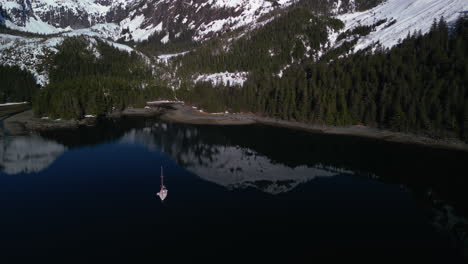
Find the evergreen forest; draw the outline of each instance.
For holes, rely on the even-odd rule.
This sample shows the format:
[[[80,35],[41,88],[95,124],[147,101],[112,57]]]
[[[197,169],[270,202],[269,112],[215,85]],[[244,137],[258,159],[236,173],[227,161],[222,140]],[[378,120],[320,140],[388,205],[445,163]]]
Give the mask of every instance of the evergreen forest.
[[[187,101],[197,104],[211,111],[219,111],[227,109],[233,111],[247,111],[287,120],[295,120],[309,123],[338,126],[355,125],[359,124],[367,126],[428,135],[434,137],[457,137],[468,141],[468,19],[460,18],[455,25],[449,26],[443,19],[435,21],[429,33],[424,35],[417,32],[410,35],[398,45],[391,49],[384,49],[377,46],[374,51],[368,49],[353,54],[337,57],[343,53],[332,50],[319,61],[309,60],[293,65],[285,70],[281,78],[275,73],[271,63],[261,64],[261,57],[251,57],[251,64],[259,66],[250,68],[252,72],[243,87],[214,87],[209,83],[197,83],[194,88],[179,89],[180,97]],[[229,60],[213,60],[205,66],[217,69],[229,69],[234,62]],[[191,67],[204,69],[205,62],[218,56],[208,56]],[[184,62],[190,59],[182,58]]]
[[[13,102],[25,102],[23,101],[31,102],[32,98],[39,88],[33,75],[17,66],[0,65],[0,80],[2,80],[0,83],[0,103]]]
[[[434,22],[429,33],[413,32],[391,49],[382,48],[379,44],[357,52],[350,52],[358,37],[367,35],[378,25],[395,21],[377,21],[375,26],[361,27],[342,33],[338,38],[342,45],[334,49],[328,46],[329,35],[341,32],[344,26],[340,20],[312,12],[309,8],[298,7],[289,10],[271,22],[240,36],[232,34],[198,44],[186,55],[175,58],[171,64],[165,68],[156,70],[151,64],[151,39],[139,45],[144,53],[119,50],[107,42],[98,39],[79,37],[70,37],[57,47],[58,52],[50,56],[44,64],[48,67],[50,83],[38,92],[33,76],[17,67],[1,66],[0,73],[3,82],[0,88],[0,102],[11,101],[32,101],[35,115],[54,118],[79,119],[89,115],[101,116],[130,107],[143,107],[147,101],[162,98],[183,100],[209,111],[251,112],[264,116],[313,124],[337,126],[359,125],[427,135],[438,138],[455,137],[468,141],[468,19],[461,16],[455,24],[448,24],[442,19]],[[242,87],[233,85],[221,86],[206,82],[193,83],[193,75],[217,72],[249,72],[248,77]],[[162,78],[164,74],[170,74],[178,79],[178,89],[172,90]]]
[[[166,86],[161,86],[153,76],[153,69],[143,57],[135,52],[130,53],[118,49],[103,41],[95,40],[94,46],[87,38],[79,37],[73,37],[65,40],[58,48],[58,52],[49,58],[49,71],[50,83],[35,96],[33,103],[34,111],[37,116],[46,116],[54,118],[79,119],[87,115],[101,116],[111,112],[123,110],[128,107],[145,107],[145,102],[159,96],[168,96]]]

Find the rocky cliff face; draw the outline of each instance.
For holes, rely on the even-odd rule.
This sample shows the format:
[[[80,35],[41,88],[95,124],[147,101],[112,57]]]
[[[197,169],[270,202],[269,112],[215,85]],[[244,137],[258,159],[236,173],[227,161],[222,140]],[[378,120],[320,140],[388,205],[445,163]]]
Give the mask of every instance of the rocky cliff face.
[[[34,22],[41,22],[59,30],[89,28],[99,24],[113,23],[118,25],[121,29],[122,34],[117,37],[127,40],[142,41],[154,34],[159,35],[162,42],[168,42],[188,34],[196,40],[203,40],[222,33],[256,22],[261,16],[279,8],[285,7],[292,4],[293,0],[239,0],[235,1],[219,0],[193,0],[189,2],[184,0],[135,0],[131,1],[117,0],[58,0],[54,1],[44,0],[0,0],[0,9],[5,20],[3,23],[15,29],[39,33],[51,33],[33,26]]]
[[[21,26],[25,26],[30,17],[34,17],[34,12],[30,0],[17,0],[15,1],[8,1],[0,3],[0,12],[5,20],[7,19],[11,21],[16,25]]]
[[[120,34],[115,38],[130,41],[140,41],[148,39],[151,35],[156,35],[157,40],[165,43],[182,39],[188,39],[200,41],[249,25],[260,23],[259,19],[264,15],[279,9],[294,5],[299,5],[311,8],[319,12],[325,12],[337,14],[352,11],[359,7],[361,2],[377,2],[382,0],[333,0],[321,1],[271,0],[127,0],[0,0],[0,11],[4,19],[3,24],[18,30],[40,33],[54,33],[66,30],[89,28],[102,24],[116,24],[120,29]],[[50,30],[50,26],[55,30]]]

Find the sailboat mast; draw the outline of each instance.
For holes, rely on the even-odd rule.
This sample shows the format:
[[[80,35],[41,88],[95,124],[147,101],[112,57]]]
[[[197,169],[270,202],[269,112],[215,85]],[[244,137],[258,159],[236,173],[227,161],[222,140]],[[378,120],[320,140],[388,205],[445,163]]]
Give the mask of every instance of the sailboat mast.
[[[163,181],[163,168],[161,165],[161,186],[164,186]]]

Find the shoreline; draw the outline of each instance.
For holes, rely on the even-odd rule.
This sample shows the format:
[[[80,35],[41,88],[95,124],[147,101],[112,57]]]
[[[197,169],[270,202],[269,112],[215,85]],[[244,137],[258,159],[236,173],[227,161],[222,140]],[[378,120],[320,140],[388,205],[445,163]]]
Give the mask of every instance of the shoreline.
[[[8,135],[15,136],[26,135],[33,131],[43,131],[57,129],[75,129],[81,126],[93,126],[96,122],[96,118],[88,118],[81,120],[57,120],[43,119],[34,117],[33,111],[30,109],[19,113],[15,114],[4,119],[3,122],[4,130],[7,130]],[[4,133],[2,131],[2,136]]]
[[[97,117],[88,117],[81,120],[63,120],[59,119],[55,120],[46,118],[39,118],[35,117],[31,108],[20,104],[16,105],[0,106],[0,120],[1,124],[0,129],[0,138],[6,135],[11,136],[17,136],[26,135],[34,131],[44,131],[58,129],[76,129],[83,126],[92,126],[97,124]],[[115,112],[108,115],[107,118],[119,118],[123,116],[144,116],[151,117],[162,113],[154,109],[140,108],[130,108],[120,112]]]
[[[130,108],[123,111],[109,114],[107,118],[119,118],[123,116],[136,116],[151,117],[159,116],[160,119],[165,121],[199,125],[222,125],[226,126],[235,125],[245,125],[258,124],[281,127],[315,133],[320,133],[332,135],[342,135],[371,138],[391,142],[410,144],[414,144],[436,148],[455,150],[468,151],[468,144],[458,139],[436,139],[424,136],[408,133],[397,132],[357,125],[353,126],[340,127],[316,125],[293,121],[289,121],[260,116],[250,113],[207,113],[197,109],[197,108],[177,103],[168,103],[157,107],[145,108]],[[4,136],[4,130],[8,131],[8,135],[16,136],[29,134],[32,131],[41,131],[57,129],[75,129],[81,126],[94,126],[97,122],[97,118],[86,118],[80,121],[74,120],[46,120],[34,117],[33,113],[31,109],[25,109],[20,112],[16,112],[1,118],[3,125],[3,129],[0,133],[0,136]]]
[[[245,114],[242,113],[236,114],[225,113],[221,114],[212,114],[200,111],[190,107],[181,105],[168,111],[161,116],[161,120],[191,124],[220,125],[239,125],[260,124],[287,128],[305,131],[313,133],[320,133],[332,135],[344,135],[371,138],[391,142],[421,145],[436,148],[440,148],[454,150],[468,151],[468,144],[458,139],[436,139],[425,136],[408,133],[397,132],[358,125],[342,127],[316,125],[293,121],[282,120],[256,115],[251,113]]]

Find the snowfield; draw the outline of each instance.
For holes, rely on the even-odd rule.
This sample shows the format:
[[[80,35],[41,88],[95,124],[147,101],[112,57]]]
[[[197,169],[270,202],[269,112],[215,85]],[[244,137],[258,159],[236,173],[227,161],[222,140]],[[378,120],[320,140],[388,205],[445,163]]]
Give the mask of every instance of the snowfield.
[[[171,5],[169,9],[176,7],[177,2],[173,0],[149,1],[144,6],[142,0],[111,0],[107,3],[95,0],[36,0],[31,2],[31,6],[26,8],[32,15],[24,21],[18,18],[11,20],[3,18],[7,27],[18,30],[44,34],[52,34],[69,31],[68,35],[78,35],[97,36],[116,40],[123,37],[128,40],[142,41],[157,33],[163,34],[161,42],[165,44],[171,42],[166,28],[169,21],[162,21],[148,15],[149,2],[153,3],[153,8],[167,4]],[[468,11],[468,0],[387,0],[382,4],[365,12],[355,12],[335,16],[346,23],[345,31],[360,25],[372,25],[385,18],[387,22],[378,27],[369,35],[360,39],[355,48],[356,52],[378,41],[385,47],[391,47],[396,44],[410,32],[419,31],[426,33],[429,29],[434,19],[439,19],[443,16],[449,22],[456,20],[461,11]],[[190,1],[184,2],[186,6],[192,8],[197,13],[204,8],[215,10],[230,10],[227,16],[220,19],[207,20],[202,22],[182,13],[174,16],[174,23],[181,16],[181,22],[187,30],[194,30],[194,41],[203,41],[220,32],[231,31],[244,26],[255,28],[265,22],[258,22],[260,17],[278,8],[284,8],[293,4],[295,0],[279,0],[275,2],[266,0],[207,0],[194,2]],[[80,16],[86,15],[91,27],[79,29],[63,28],[40,19],[41,15],[48,14],[52,11],[57,12],[61,10]],[[0,7],[7,13],[16,12],[23,9],[19,1],[7,0],[0,0]],[[116,10],[123,10],[130,7],[128,15],[109,24],[106,17]],[[339,0],[335,2],[332,13],[339,14],[343,12],[343,2]],[[330,40],[335,45],[336,36]],[[174,33],[176,38],[183,32]],[[389,25],[394,20],[395,24]]]
[[[48,82],[48,74],[43,67],[37,67],[42,64],[43,57],[48,53],[58,51],[54,48],[63,41],[63,37],[47,38],[30,38],[7,35],[8,34],[0,34],[0,60],[3,65],[16,65],[32,73],[36,79],[37,83],[42,86],[46,85]]]
[[[235,72],[233,73],[229,72],[226,72],[222,73],[204,74],[198,75],[195,79],[195,83],[202,82],[209,82],[216,86],[216,85],[233,86],[243,86],[245,81],[246,81],[248,76],[248,72]]]
[[[276,7],[270,1],[260,0],[211,0],[207,2],[213,9],[231,8],[238,10],[242,9],[243,10],[241,14],[236,16],[231,16],[227,18],[213,21],[207,24],[203,24],[197,28],[196,34],[193,40],[198,41],[205,40],[208,34],[221,31],[226,28],[234,30],[246,25],[253,24],[262,16],[270,12],[276,8],[284,8],[292,4],[295,0],[277,0],[278,6]]]
[[[6,103],[0,104],[0,106],[10,106],[17,105],[28,104],[28,102],[8,102],[10,103]]]
[[[20,31],[27,32],[42,34],[53,34],[63,32],[68,30],[66,29],[58,28],[51,25],[39,19],[33,18],[31,18],[27,21],[25,26],[18,26],[10,21],[11,20],[5,20],[5,25],[9,28]]]
[[[182,56],[188,53],[190,51],[185,51],[185,52],[170,54],[163,54],[158,56],[157,58],[157,62],[159,63],[168,64],[170,60],[176,57],[181,56]]]
[[[107,23],[103,24],[98,24],[88,28],[74,30],[70,30],[69,32],[61,34],[64,36],[82,36],[99,37],[107,39],[111,39],[115,40],[119,38],[121,30],[120,26],[114,23]]]
[[[109,0],[108,3],[96,0],[37,0],[31,1],[31,5],[23,9],[18,0],[0,0],[0,8],[8,14],[17,14],[23,12],[28,14],[24,17],[17,15],[10,19],[4,17],[6,26],[13,29],[22,31],[45,34],[52,34],[74,30],[70,27],[62,28],[57,24],[40,20],[51,16],[55,17],[70,14],[78,18],[86,17],[89,24],[89,28],[77,28],[73,34],[98,34],[103,33],[102,37],[108,37],[115,41],[123,37],[127,40],[144,41],[152,35],[166,31],[168,21],[152,16],[149,8],[151,3],[154,10],[159,6],[170,5],[169,9],[176,8],[179,2],[172,0]],[[295,0],[279,0],[274,3],[267,0],[206,0],[201,2],[185,2],[188,11],[197,13],[203,8],[215,10],[228,10],[228,16],[222,19],[211,20],[207,19],[202,23],[189,15],[185,15],[181,20],[187,30],[194,30],[194,41],[206,40],[213,33],[240,28],[242,26],[255,24],[259,18],[277,8],[283,8],[292,4]],[[126,16],[111,20],[108,16],[117,10],[126,10]],[[167,31],[161,42],[166,43],[170,42],[169,34]],[[175,24],[181,14],[176,14],[173,20]],[[178,32],[175,37],[181,36],[182,32]],[[117,25],[118,29],[113,25]]]
[[[420,30],[424,34],[429,31],[434,20],[439,20],[442,16],[449,23],[456,21],[459,16],[461,11],[468,11],[468,0],[387,0],[386,2],[372,9],[362,12],[340,15],[336,17],[346,24],[344,31],[354,28],[361,25],[366,25],[370,26],[381,20],[386,19],[386,23],[379,26],[367,36],[360,38],[355,47],[355,51],[363,49],[379,41],[383,47],[389,48],[397,44],[400,39],[404,39],[408,35]],[[397,21],[391,26],[392,21]]]

